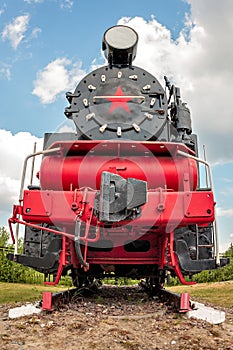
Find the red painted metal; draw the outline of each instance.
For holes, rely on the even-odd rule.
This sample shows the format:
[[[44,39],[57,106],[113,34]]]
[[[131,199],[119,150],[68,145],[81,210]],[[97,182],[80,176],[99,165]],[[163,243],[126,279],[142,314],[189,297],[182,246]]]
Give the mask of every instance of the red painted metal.
[[[180,269],[179,264],[178,258],[174,250],[174,232],[172,231],[169,235],[168,252],[168,256],[169,264],[174,270],[181,283],[185,285],[191,285],[196,284],[196,282],[190,281],[186,281]]]
[[[53,311],[52,302],[52,292],[43,292],[42,295],[42,310],[49,311]]]
[[[179,227],[185,227],[189,225],[207,225],[214,221],[214,200],[212,191],[196,191],[198,179],[197,166],[195,160],[177,156],[178,149],[190,154],[194,153],[183,144],[171,143],[119,141],[67,141],[54,143],[51,148],[61,147],[60,154],[43,157],[39,178],[42,186],[42,190],[25,190],[20,205],[14,206],[13,215],[9,222],[12,237],[14,241],[12,224],[18,223],[41,230],[41,223],[60,228],[58,230],[46,226],[42,229],[62,236],[62,245],[57,273],[54,281],[46,284],[54,284],[58,283],[62,274],[64,267],[72,265],[76,268],[80,267],[75,248],[75,224],[80,223],[82,233],[80,237],[81,252],[87,265],[86,270],[90,264],[107,265],[121,265],[125,264],[136,265],[140,264],[157,265],[159,269],[172,268],[183,284],[191,284],[195,282],[186,282],[179,267],[178,259],[174,249],[174,230]],[[141,214],[137,218],[109,225],[99,221],[94,210],[95,204],[95,198],[100,186],[101,173],[107,171],[118,174],[124,178],[130,177],[147,181],[148,185],[147,202],[142,208]],[[147,241],[148,248],[143,251],[127,251],[127,242],[136,241]],[[104,250],[92,249],[93,245],[101,240],[110,242],[111,249]],[[184,300],[185,308],[188,300]]]
[[[69,244],[67,239],[68,238],[63,235],[62,238],[62,250],[61,248],[59,263],[57,272],[55,280],[51,282],[52,281],[48,281],[44,282],[44,284],[49,285],[54,285],[58,284],[62,275],[63,270],[65,266],[69,264],[68,257],[68,246]]]
[[[188,293],[181,293],[180,296],[180,307],[179,312],[181,313],[185,313],[191,310],[190,303],[190,294]]]
[[[173,230],[177,227],[194,223],[207,224],[214,219],[214,203],[212,193],[208,191],[192,192],[167,192],[159,190],[148,193],[148,202],[143,206],[142,215],[133,221],[133,227],[131,222],[126,221],[107,228],[93,216],[93,212],[94,200],[96,192],[83,190],[81,191],[39,191],[37,190],[25,191],[24,195],[23,208],[20,206],[14,208],[14,218],[10,219],[10,223],[22,223],[29,226],[41,229],[41,227],[36,224],[42,222],[64,227],[64,231],[57,231],[53,229],[44,227],[44,230],[58,234],[63,237],[58,270],[55,281],[46,283],[51,284],[57,284],[64,268],[68,263],[68,256],[70,257],[70,261],[75,267],[79,266],[75,252],[74,245],[74,228],[76,220],[82,220],[85,229],[84,236],[81,237],[82,249],[85,261],[89,264],[156,264],[161,270],[167,266],[172,267],[183,284],[193,284],[193,282],[186,282],[179,268],[178,260],[174,250],[174,237]],[[143,252],[127,252],[124,247],[127,241],[141,239],[148,241],[150,245],[150,250]],[[112,250],[103,252],[89,249],[89,244],[96,242],[103,238],[111,241],[113,246]],[[95,237],[90,238],[89,233],[91,226],[97,228]],[[18,219],[18,213],[22,214],[24,221]],[[198,206],[197,203],[202,203],[202,206]],[[164,251],[168,248],[166,256]]]
[[[70,150],[67,145],[66,150],[59,156],[47,156],[43,158],[40,171],[40,182],[43,189],[62,190],[68,191],[72,188],[90,187],[94,189],[100,189],[101,176],[103,171],[108,171],[112,173],[116,173],[124,178],[128,178],[132,177],[141,180],[147,181],[148,189],[154,189],[158,187],[164,187],[178,191],[184,190],[184,175],[185,173],[191,190],[195,190],[197,183],[197,166],[194,160],[183,157],[177,157],[173,149],[164,151],[164,148],[152,147],[151,143],[140,144],[136,143],[128,144],[129,150],[125,149],[126,144],[121,142],[111,143],[100,143],[91,149],[80,141],[73,144],[69,144]],[[133,154],[132,152],[132,146],[136,146]],[[162,143],[159,147],[165,147]],[[104,155],[103,148],[106,148]],[[117,150],[114,146],[118,146]]]
[[[163,191],[162,199],[160,189],[153,191],[148,191],[148,201],[143,207],[141,216],[133,220],[133,227],[140,230],[145,226],[149,228],[152,226],[157,226],[164,229],[168,232],[172,229],[190,224],[207,224],[214,221],[214,206],[213,193],[210,191],[171,192]],[[70,226],[73,234],[73,229],[76,218],[82,210],[83,191],[47,191],[27,190],[24,192],[23,211],[21,207],[17,209],[22,212],[22,216],[25,221],[30,222],[38,223],[42,222],[59,226],[62,224],[66,227],[68,233]],[[88,191],[87,200],[88,203],[82,213],[82,221],[86,222],[90,216],[91,209],[93,210],[96,191]],[[97,219],[94,215],[90,224],[96,226]],[[119,223],[123,227],[129,224],[129,221]],[[74,202],[74,197],[77,200]]]
[[[124,157],[137,154],[140,155],[145,155],[145,152],[150,152],[161,156],[170,155],[173,157],[176,156],[178,150],[185,152],[188,154],[194,155],[196,153],[182,143],[168,142],[163,142],[145,141],[145,142],[129,140],[87,140],[77,140],[75,141],[57,141],[52,144],[49,148],[51,149],[55,148],[60,147],[61,151],[59,152],[64,156],[68,156],[78,154],[86,154],[92,152],[93,155],[100,154],[104,156],[109,155],[115,155],[118,157]]]

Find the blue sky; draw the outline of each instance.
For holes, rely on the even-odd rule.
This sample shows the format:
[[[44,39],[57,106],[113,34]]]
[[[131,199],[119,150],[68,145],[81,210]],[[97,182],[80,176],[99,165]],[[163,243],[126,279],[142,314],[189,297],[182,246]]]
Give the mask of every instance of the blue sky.
[[[7,25],[14,24],[15,19],[24,17],[25,29],[22,33],[23,37],[16,47],[12,39],[5,37],[0,40],[0,67],[0,89],[5,93],[0,95],[1,111],[1,127],[15,132],[28,130],[37,136],[42,136],[46,126],[51,131],[55,129],[58,122],[64,121],[63,112],[66,102],[64,95],[53,104],[41,104],[38,98],[32,95],[33,84],[39,71],[57,58],[65,57],[72,61],[72,65],[79,62],[83,70],[88,71],[94,59],[101,63],[101,42],[104,31],[109,27],[117,23],[120,18],[140,16],[149,21],[153,15],[172,31],[172,36],[176,38],[185,21],[185,14],[189,8],[188,4],[180,0],[136,1],[112,1],[104,0],[100,2],[78,0],[74,1],[54,0],[35,1],[13,0],[9,1],[0,1],[0,7],[2,11],[0,25],[0,30],[2,34]],[[3,68],[10,70],[10,78],[4,73]],[[15,111],[8,107],[13,105],[17,107]]]
[[[133,0],[126,1],[49,0],[0,0],[0,181],[0,226],[5,225],[10,214],[12,202],[16,202],[23,159],[32,149],[34,140],[40,144],[44,132],[51,132],[69,126],[64,115],[64,109],[67,105],[65,91],[72,91],[79,80],[93,68],[105,63],[101,51],[102,34],[111,26],[118,24],[125,24],[133,27],[139,34],[138,54],[134,64],[143,67],[157,77],[163,83],[162,78],[165,74],[181,88],[183,98],[188,104],[192,112],[193,126],[194,132],[198,134],[200,143],[206,143],[208,157],[213,166],[221,247],[223,251],[233,240],[233,153],[231,143],[233,128],[231,109],[233,71],[232,66],[233,2],[229,0],[148,0],[141,1]]]

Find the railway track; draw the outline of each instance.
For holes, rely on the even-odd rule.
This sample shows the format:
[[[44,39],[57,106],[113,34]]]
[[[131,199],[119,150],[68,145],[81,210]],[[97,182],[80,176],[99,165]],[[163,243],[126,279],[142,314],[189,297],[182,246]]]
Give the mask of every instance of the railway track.
[[[129,286],[101,285],[98,289],[85,288],[81,290],[73,289],[52,295],[54,312],[43,312],[37,315],[23,317],[19,320],[7,318],[7,307],[0,308],[0,330],[1,328],[1,316],[5,319],[2,323],[2,344],[0,340],[1,349],[12,350],[12,344],[24,344],[26,349],[37,347],[38,350],[48,349],[53,350],[60,348],[68,348],[72,350],[81,350],[92,349],[101,350],[106,349],[121,350],[125,349],[144,350],[162,350],[176,348],[182,350],[209,350],[232,350],[232,310],[228,309],[226,322],[222,326],[209,324],[207,321],[190,319],[177,313],[174,308],[168,300],[161,301],[161,297],[157,295],[151,296],[139,285]],[[171,294],[177,301],[177,295]],[[166,290],[163,294],[167,295]]]
[[[90,312],[84,307],[88,305],[95,311],[97,304],[97,311],[103,313],[103,316],[107,316],[113,318],[131,318],[142,318],[153,317],[170,313],[176,314],[181,313],[185,314],[189,318],[194,318],[206,321],[212,324],[222,324],[225,320],[225,312],[204,305],[204,304],[191,301],[189,292],[180,294],[172,292],[164,288],[154,289],[148,288],[148,285],[141,282],[138,286],[120,287],[108,285],[104,285],[99,288],[94,284],[87,288],[74,288],[61,292],[52,294],[51,292],[43,294],[43,298],[41,305],[43,311],[53,311],[54,309],[65,308],[77,309],[82,312],[83,306],[86,313]],[[99,309],[100,304],[105,309]],[[140,309],[139,305],[144,306]]]
[[[43,298],[41,302],[42,309],[45,311],[51,311],[54,309],[77,302],[81,299],[96,300],[100,299],[103,303],[105,298],[107,303],[112,302],[108,300],[110,294],[113,301],[118,298],[120,303],[122,297],[130,298],[132,300],[136,298],[136,303],[139,300],[157,301],[165,304],[171,307],[176,312],[187,312],[195,306],[190,300],[189,293],[184,293],[180,294],[169,291],[164,288],[157,289],[153,291],[141,282],[138,286],[124,287],[120,287],[108,285],[105,285],[98,287],[94,284],[88,287],[74,288],[56,293],[46,292],[43,293]],[[136,296],[132,296],[134,292]]]

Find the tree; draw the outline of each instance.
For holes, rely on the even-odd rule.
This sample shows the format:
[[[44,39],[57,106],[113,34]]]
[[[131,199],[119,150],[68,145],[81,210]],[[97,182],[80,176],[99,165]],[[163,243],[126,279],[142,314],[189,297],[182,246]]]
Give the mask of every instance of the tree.
[[[5,227],[1,227],[0,230],[0,247],[7,247],[8,245],[9,237],[9,233],[7,232]]]
[[[231,243],[229,248],[228,249],[224,254],[224,256],[231,257],[233,258],[233,244]]]
[[[14,251],[13,245],[9,241],[10,235],[4,227],[1,227],[0,230],[0,282],[4,282],[27,283],[41,283],[43,280],[43,275],[38,273],[31,269],[20,264],[18,264],[7,259],[6,254]],[[22,252],[23,248],[23,242],[21,238],[18,243],[19,245],[19,251]]]

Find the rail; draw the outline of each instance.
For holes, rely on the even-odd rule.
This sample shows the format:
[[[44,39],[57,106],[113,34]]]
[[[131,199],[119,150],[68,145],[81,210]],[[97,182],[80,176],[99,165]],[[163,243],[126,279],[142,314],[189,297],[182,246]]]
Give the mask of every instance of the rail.
[[[20,204],[23,199],[23,193],[25,181],[27,167],[27,163],[29,159],[33,157],[33,158],[39,155],[42,155],[55,153],[60,151],[60,147],[58,147],[56,148],[50,149],[41,151],[34,153],[31,154],[26,157],[24,161],[22,176],[21,180],[21,184],[19,198],[19,200]]]
[[[41,155],[52,154],[60,151],[60,147],[41,151],[30,154],[25,158],[23,168],[21,180],[21,183],[19,197],[19,204],[20,206],[23,200],[23,194],[25,183],[25,181],[27,169],[28,160],[31,158],[35,158],[37,156]],[[19,225],[18,223],[16,227],[15,238],[15,250],[14,254],[18,254],[18,243],[19,229]]]
[[[203,160],[199,158],[189,154],[179,150],[177,152],[178,155],[192,159],[196,161],[205,165],[207,170],[206,173],[209,179],[210,188],[213,193],[214,193],[213,178],[211,168],[209,163],[205,160]],[[220,266],[220,262],[219,243],[218,231],[217,222],[215,218],[214,225],[214,232],[215,252],[216,262],[217,266]],[[206,182],[208,186],[208,178]],[[214,208],[214,213],[215,211],[215,206]]]
[[[141,100],[142,103],[145,99],[145,97],[144,96],[132,95],[133,96],[129,95],[106,95],[104,96],[94,96],[93,98],[93,102],[96,103],[96,100],[110,99],[113,100],[130,100],[128,99],[133,100],[131,99]]]

